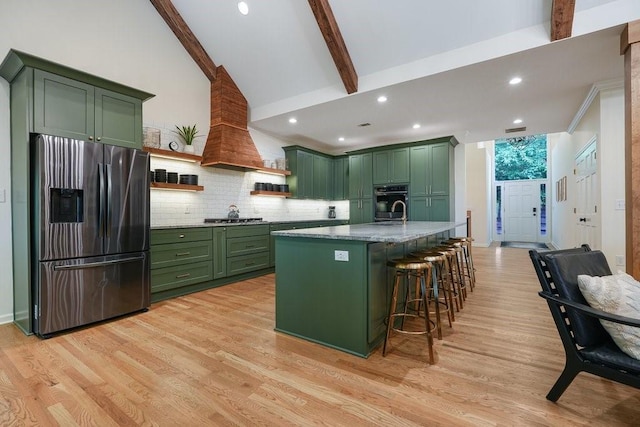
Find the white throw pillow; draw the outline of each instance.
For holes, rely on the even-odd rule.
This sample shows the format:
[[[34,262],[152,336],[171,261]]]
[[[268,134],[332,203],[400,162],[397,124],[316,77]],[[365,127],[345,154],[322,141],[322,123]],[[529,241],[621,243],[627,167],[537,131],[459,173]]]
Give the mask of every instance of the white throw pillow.
[[[597,277],[578,275],[578,286],[583,295],[590,306],[605,312],[611,313],[632,318],[640,319],[640,283],[631,276],[619,270],[616,275]],[[601,324],[611,336],[613,340],[621,350],[633,358],[640,359],[640,328],[618,324],[613,322],[601,320]]]

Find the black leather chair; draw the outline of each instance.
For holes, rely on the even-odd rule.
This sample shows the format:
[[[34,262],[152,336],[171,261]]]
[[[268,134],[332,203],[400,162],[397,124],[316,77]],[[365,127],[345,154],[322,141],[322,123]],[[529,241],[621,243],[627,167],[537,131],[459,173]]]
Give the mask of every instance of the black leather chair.
[[[564,347],[566,355],[565,368],[545,398],[551,401],[557,401],[579,372],[585,372],[617,382],[640,388],[640,361],[629,356],[620,350],[600,323],[600,319],[631,326],[640,327],[640,320],[607,313],[588,306],[578,287],[577,276],[581,274],[600,276],[611,274],[606,258],[600,251],[592,251],[586,244],[579,248],[553,251],[528,251],[542,288],[538,295],[546,299]]]

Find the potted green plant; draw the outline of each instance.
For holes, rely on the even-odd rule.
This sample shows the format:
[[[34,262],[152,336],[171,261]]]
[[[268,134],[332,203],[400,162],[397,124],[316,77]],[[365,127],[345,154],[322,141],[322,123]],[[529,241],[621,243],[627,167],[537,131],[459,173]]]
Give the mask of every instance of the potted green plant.
[[[187,153],[194,153],[194,148],[192,144],[194,140],[198,135],[199,131],[198,132],[197,128],[195,124],[192,126],[175,126],[177,130],[173,131],[180,136],[184,141],[186,145],[185,146],[183,151]]]

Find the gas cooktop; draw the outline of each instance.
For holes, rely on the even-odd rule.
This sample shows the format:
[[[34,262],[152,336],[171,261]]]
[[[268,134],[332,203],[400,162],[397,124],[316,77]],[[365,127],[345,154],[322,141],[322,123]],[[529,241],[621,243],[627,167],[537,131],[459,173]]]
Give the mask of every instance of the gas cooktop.
[[[204,221],[206,223],[244,223],[261,222],[264,220],[261,218],[205,218]]]

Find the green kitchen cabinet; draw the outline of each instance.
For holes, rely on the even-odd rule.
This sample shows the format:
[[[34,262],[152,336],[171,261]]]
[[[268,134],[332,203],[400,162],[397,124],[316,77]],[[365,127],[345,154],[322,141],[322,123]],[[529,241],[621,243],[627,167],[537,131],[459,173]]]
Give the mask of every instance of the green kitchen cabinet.
[[[34,132],[42,133],[133,148],[142,148],[142,101],[133,97],[101,88],[41,70],[34,70]]]
[[[373,199],[356,199],[349,201],[350,215],[350,224],[368,223],[374,221]]]
[[[410,153],[411,165],[409,195],[409,219],[416,221],[448,221],[452,218],[453,194],[452,186],[453,182],[453,146],[448,142],[442,142],[412,147]]]
[[[383,184],[408,183],[410,179],[410,153],[409,148],[401,148],[392,150],[378,151],[373,153],[373,184]]]
[[[373,204],[373,188],[372,165],[372,153],[364,153],[349,156],[349,181],[348,185],[349,191],[350,223],[354,224],[372,222],[374,217]]]
[[[226,259],[227,255],[226,248],[226,227],[212,227],[212,242],[213,272],[213,278],[218,279],[226,277],[227,273],[226,267],[227,267]]]
[[[253,225],[228,227],[226,234],[226,272],[227,276],[231,276],[263,269],[270,267],[270,226],[267,224]]]
[[[373,196],[372,153],[362,153],[362,154],[349,155],[348,174],[348,190],[349,188],[348,196],[349,200],[358,199],[371,199]]]
[[[332,200],[346,200],[348,193],[348,156],[341,156],[333,159],[333,189]]]
[[[320,153],[297,146],[284,147],[285,155],[291,175],[287,176],[287,183],[292,194],[292,198],[303,199],[307,199],[328,200],[332,198],[333,182],[332,161],[331,157]]]
[[[333,177],[331,160],[329,157],[313,154],[313,199],[322,200],[327,200],[332,199],[331,193],[332,189],[332,175]]]
[[[150,235],[151,289],[151,294],[169,291],[194,284],[213,280],[213,271],[212,256],[213,252],[212,241],[212,228],[171,228],[165,229],[152,230]]]
[[[442,143],[428,144],[411,148],[410,157],[410,197],[417,197],[450,194],[450,190],[453,155],[453,149],[450,143],[444,142]]]
[[[270,224],[270,232],[275,231],[323,227],[345,225],[349,224],[349,220],[330,219],[325,220],[297,221]],[[269,267],[275,267],[275,236],[270,235],[270,250]]]
[[[413,221],[449,221],[451,216],[450,213],[450,196],[446,195],[445,196],[411,197],[409,201],[409,218]]]

